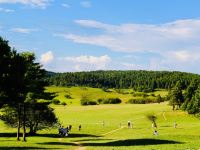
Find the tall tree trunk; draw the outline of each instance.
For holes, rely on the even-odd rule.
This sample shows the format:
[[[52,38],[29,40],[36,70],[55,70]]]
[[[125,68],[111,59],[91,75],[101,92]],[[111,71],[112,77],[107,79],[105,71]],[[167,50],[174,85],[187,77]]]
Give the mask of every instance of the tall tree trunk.
[[[26,123],[25,125],[26,121],[26,116],[25,103],[23,105],[23,140],[25,143],[26,139]]]
[[[18,119],[17,132],[17,140],[20,141],[20,131],[21,121],[20,123],[21,117],[21,106],[22,105],[18,104]]]
[[[31,123],[29,125],[29,135],[33,135],[33,129],[34,125]]]

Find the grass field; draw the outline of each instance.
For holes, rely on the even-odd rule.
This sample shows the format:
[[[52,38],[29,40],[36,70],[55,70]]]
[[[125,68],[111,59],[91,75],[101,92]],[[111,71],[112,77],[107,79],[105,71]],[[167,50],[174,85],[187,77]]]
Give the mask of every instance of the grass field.
[[[133,97],[133,90],[131,89],[122,89],[120,94],[119,92],[118,92],[114,89],[109,89],[109,92],[106,92],[101,89],[97,88],[83,87],[69,87],[71,88],[63,87],[58,87],[50,86],[52,87],[47,87],[47,91],[51,92],[55,92],[57,96],[54,98],[60,100],[60,102],[66,102],[68,106],[69,105],[80,105],[80,100],[83,95],[85,95],[91,99],[93,100],[97,100],[99,98],[120,98],[122,101],[122,103],[126,103],[129,99],[133,98],[137,98],[135,97]],[[156,96],[160,94],[161,96],[165,96],[167,95],[167,91],[165,90],[160,90],[153,92],[155,95]],[[65,97],[66,93],[67,95],[69,92],[72,98],[73,99],[69,99]],[[128,93],[126,94],[121,94],[123,93]],[[149,95],[153,93],[148,93]]]
[[[111,105],[81,106],[79,104],[81,90],[77,87],[72,87],[75,89],[71,91],[73,97],[71,105],[64,106],[60,105],[52,105],[59,120],[63,126],[72,125],[72,130],[69,136],[62,138],[57,135],[57,129],[51,129],[40,131],[37,136],[27,138],[27,142],[17,142],[15,136],[16,129],[12,129],[7,127],[0,121],[0,149],[49,149],[90,150],[157,150],[196,150],[200,149],[200,120],[192,116],[187,115],[185,112],[177,111],[171,111],[171,107],[166,103],[168,102],[157,104],[121,104]],[[147,114],[155,114],[157,117],[158,130],[159,136],[154,136],[150,121],[146,117]],[[95,92],[97,92],[96,96],[104,96],[108,94],[107,96],[116,96],[114,92],[106,93],[99,89],[93,89],[87,88],[87,93],[91,94],[95,99]],[[63,92],[66,88],[58,88],[54,87],[56,91],[55,92],[61,91],[58,95],[64,102],[67,99],[62,99]],[[127,121],[130,120],[133,124],[133,129],[127,129]],[[128,94],[122,95],[120,94],[116,97],[122,96],[123,101],[132,96]],[[175,120],[178,125],[176,129],[172,127]],[[77,130],[80,123],[82,127],[81,131]],[[52,86],[49,90],[53,90]]]

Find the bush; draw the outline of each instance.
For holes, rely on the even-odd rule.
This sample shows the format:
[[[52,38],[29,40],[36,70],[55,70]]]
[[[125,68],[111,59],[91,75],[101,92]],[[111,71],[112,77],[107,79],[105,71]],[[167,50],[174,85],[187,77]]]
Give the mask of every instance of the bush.
[[[147,93],[139,92],[134,92],[133,95],[135,97],[147,97],[149,95]]]
[[[101,89],[105,92],[112,92],[108,89],[110,88],[104,87]]]
[[[121,103],[121,99],[117,98],[108,98],[106,99],[100,99],[96,100],[100,103],[98,104],[117,104]]]
[[[62,102],[61,105],[65,106],[68,105],[64,102]]]
[[[130,99],[129,98],[128,103],[133,104],[146,104],[151,103],[155,103],[158,101],[154,98],[133,98],[135,99]]]
[[[85,99],[81,99],[81,105],[97,105],[97,102],[92,100]]]
[[[100,98],[97,100],[98,104],[101,104],[103,100],[104,99]]]
[[[160,93],[156,98],[157,103],[163,102],[164,100],[160,95]]]
[[[68,94],[64,96],[67,98],[68,99],[72,99],[71,95]]]
[[[145,104],[146,103],[144,99],[131,99],[127,101],[129,102],[127,103],[134,104]]]
[[[58,105],[60,104],[60,101],[57,99],[53,99],[52,102],[53,104]]]

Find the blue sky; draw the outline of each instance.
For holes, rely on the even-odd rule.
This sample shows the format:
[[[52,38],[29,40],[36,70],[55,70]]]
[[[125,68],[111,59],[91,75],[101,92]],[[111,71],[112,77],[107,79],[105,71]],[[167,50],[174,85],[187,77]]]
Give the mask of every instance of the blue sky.
[[[9,43],[20,52],[25,51],[31,51],[35,53],[39,62],[42,63],[44,68],[51,71],[62,72],[73,71],[106,70],[172,70],[196,73],[200,73],[198,65],[200,62],[200,12],[199,8],[200,4],[200,0],[0,0],[0,35],[11,42]]]

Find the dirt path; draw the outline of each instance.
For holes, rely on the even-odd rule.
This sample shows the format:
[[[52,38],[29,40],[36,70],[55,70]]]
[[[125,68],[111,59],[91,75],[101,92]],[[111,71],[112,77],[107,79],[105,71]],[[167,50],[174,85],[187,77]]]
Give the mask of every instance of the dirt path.
[[[100,135],[104,136],[108,134],[111,134],[118,131],[119,130],[124,129],[122,128],[126,128],[123,126],[119,128],[108,132]]]
[[[86,150],[86,146],[85,148],[81,143],[77,142],[74,142],[75,145],[80,146],[76,149],[74,150]]]
[[[86,147],[79,142],[74,142],[72,143],[76,145],[79,147],[74,150],[86,150]],[[120,130],[124,128],[125,128],[125,126],[121,126],[121,127],[114,130],[112,130],[106,133],[100,135],[104,136],[110,134],[111,134]],[[162,114],[164,119],[166,120],[165,113],[166,112],[161,112],[155,115],[158,116]],[[133,121],[138,120],[145,118],[145,116],[141,117],[134,119],[135,120]]]

